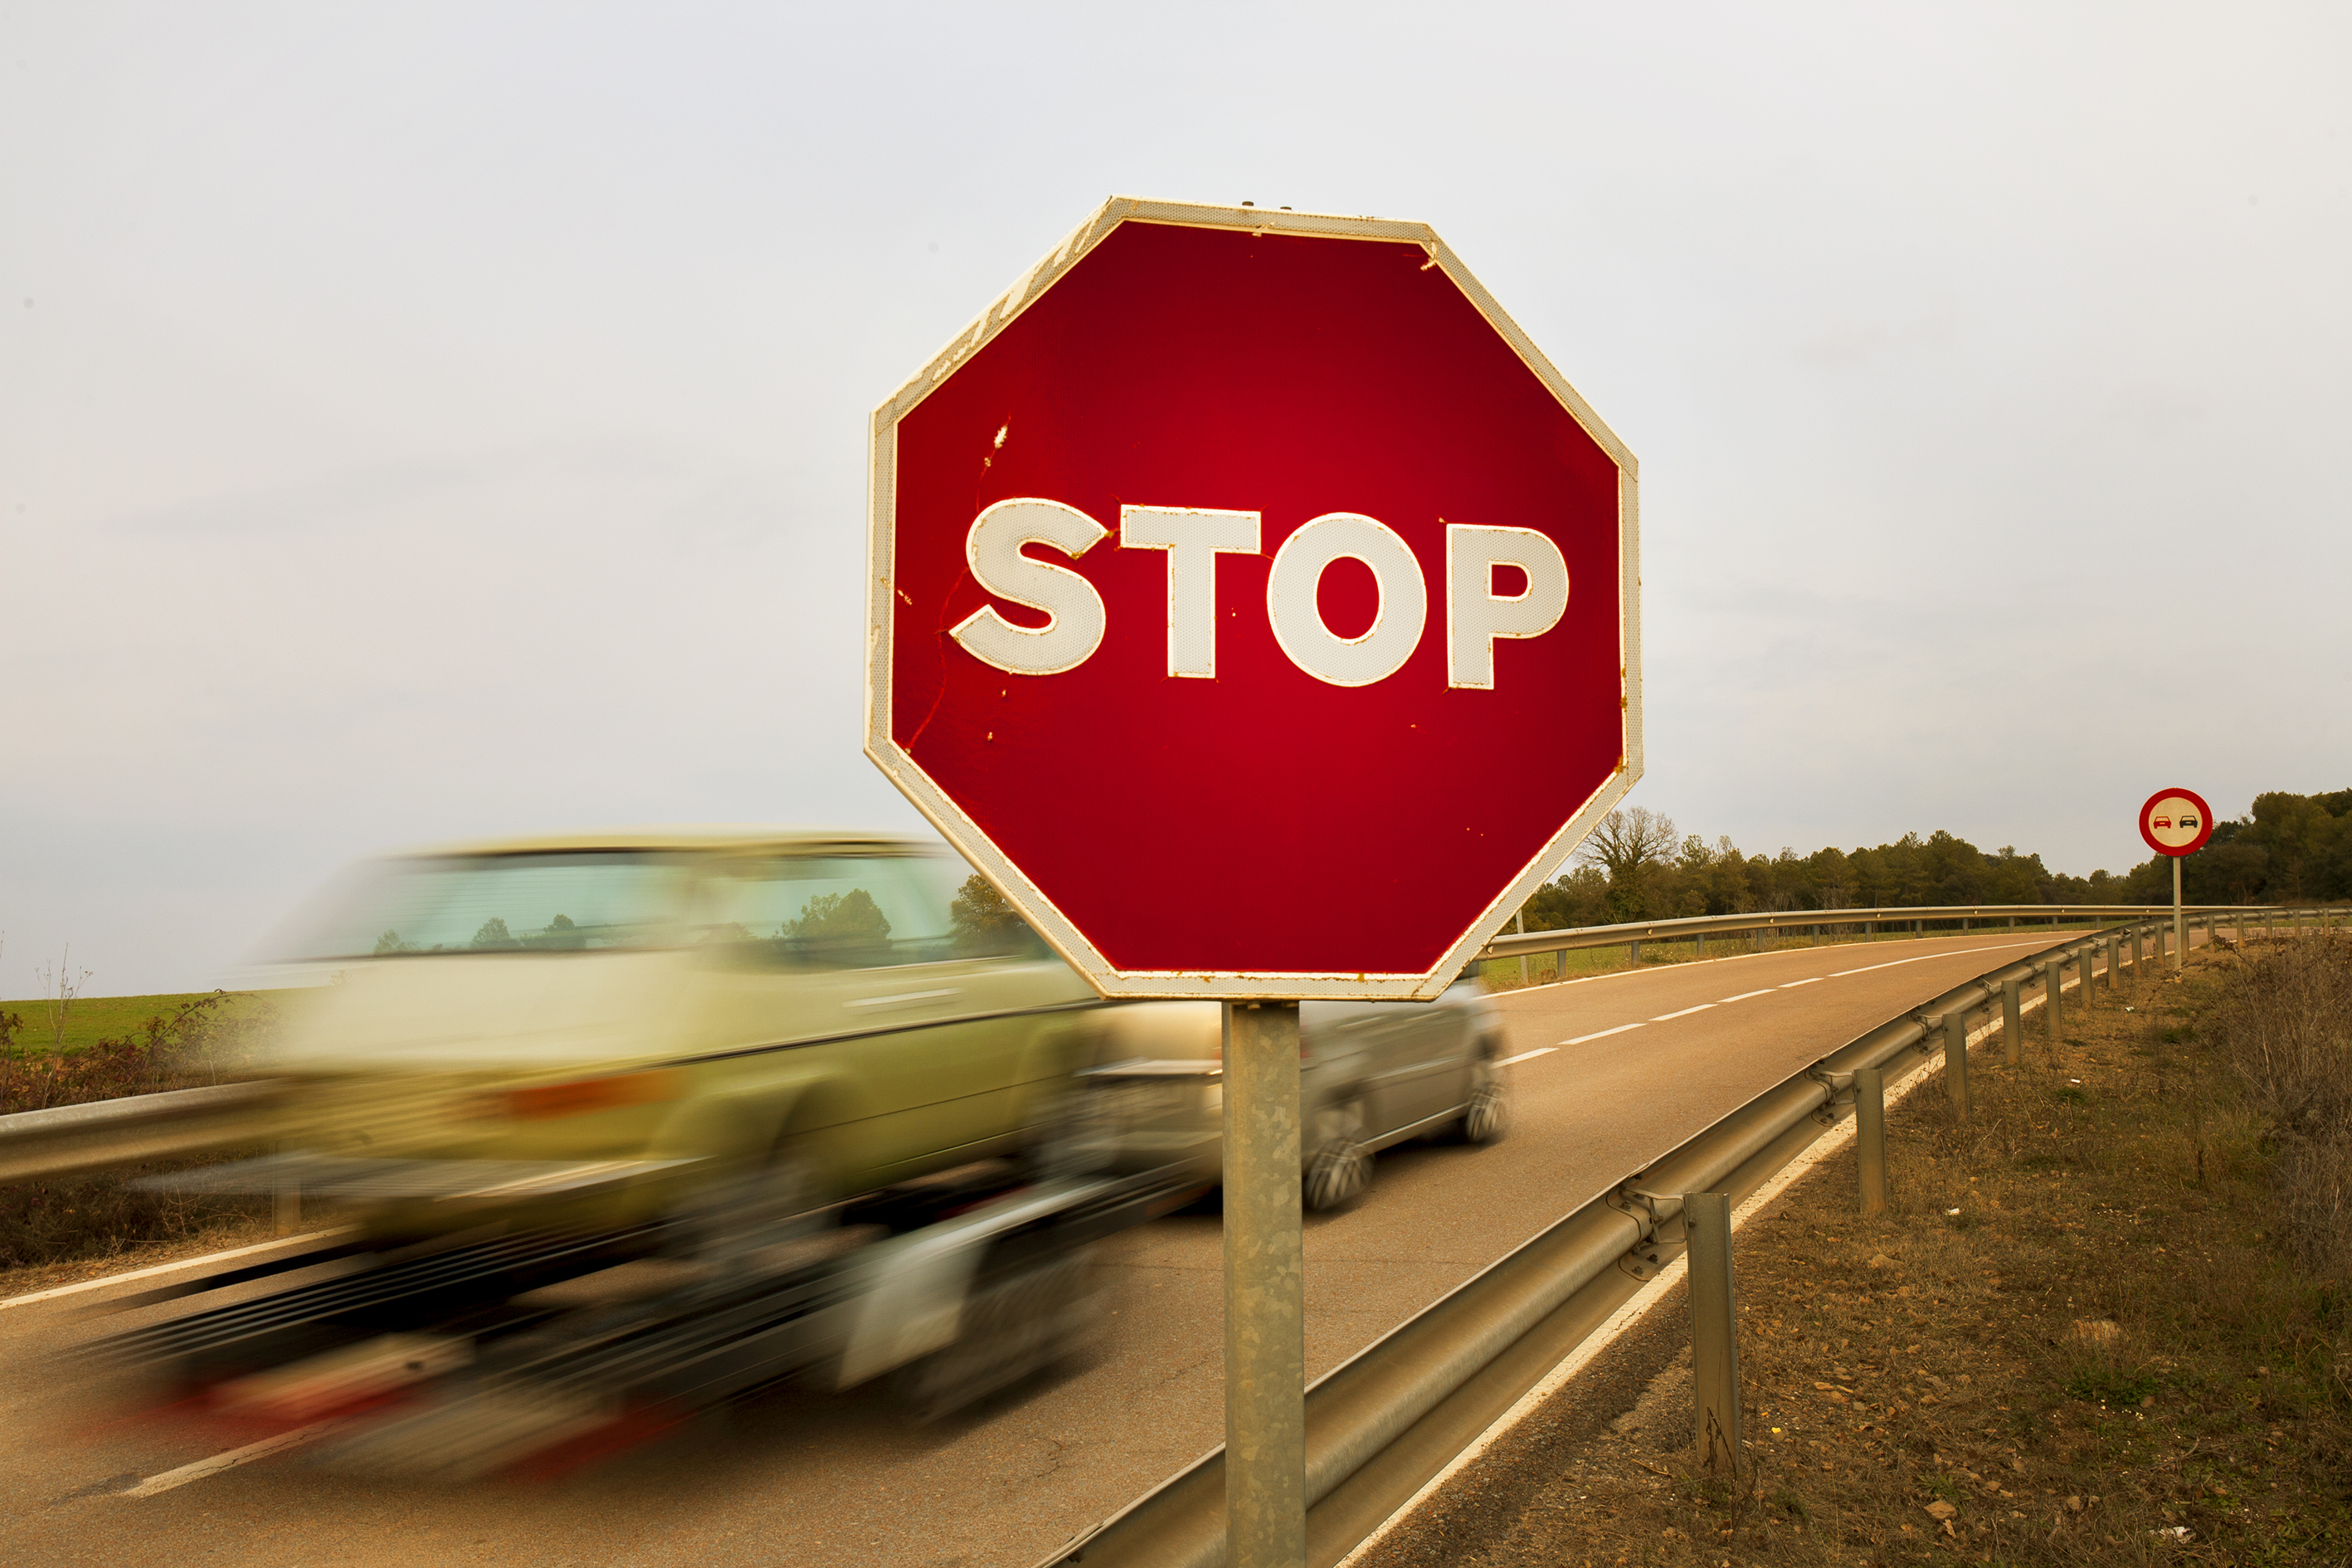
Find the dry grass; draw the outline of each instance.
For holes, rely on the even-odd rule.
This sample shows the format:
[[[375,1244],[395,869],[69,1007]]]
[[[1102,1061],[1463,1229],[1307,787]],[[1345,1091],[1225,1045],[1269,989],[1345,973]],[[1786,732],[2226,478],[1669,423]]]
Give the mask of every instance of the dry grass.
[[[1734,1482],[1693,1472],[1686,1353],[1601,1438],[1528,1461],[1555,1478],[1488,1517],[1475,1545],[1453,1536],[1444,1561],[1520,1564],[2342,1563],[2352,1553],[2352,1345],[2343,1284],[2313,1274],[2287,1237],[2298,1200],[2283,1192],[2265,1100],[2252,1092],[2208,1024],[2265,1005],[2252,990],[2305,961],[2284,941],[2251,963],[2231,949],[2197,958],[2184,978],[2135,980],[2070,1013],[2057,1047],[2029,1025],[2024,1065],[2005,1067],[1996,1041],[1974,1052],[1976,1115],[1957,1119],[1936,1078],[1889,1118],[1895,1210],[1875,1221],[1856,1215],[1850,1159],[1831,1162],[1741,1233],[1738,1247],[1748,1464]]]

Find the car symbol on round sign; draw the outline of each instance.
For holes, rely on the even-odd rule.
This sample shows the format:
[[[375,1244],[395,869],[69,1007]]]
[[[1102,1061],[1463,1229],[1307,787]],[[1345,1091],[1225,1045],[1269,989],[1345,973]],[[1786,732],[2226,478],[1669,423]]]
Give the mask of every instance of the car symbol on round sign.
[[[2211,837],[2211,813],[2203,799],[2191,791],[2177,788],[2159,791],[2143,805],[2138,824],[2144,841],[2158,855],[2176,858],[2189,855],[2202,847]]]

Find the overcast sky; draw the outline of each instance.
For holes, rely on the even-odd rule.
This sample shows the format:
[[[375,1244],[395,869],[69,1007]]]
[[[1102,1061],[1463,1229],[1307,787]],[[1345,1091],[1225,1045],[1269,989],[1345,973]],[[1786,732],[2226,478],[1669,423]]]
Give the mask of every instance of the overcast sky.
[[[2352,15],[2340,6],[1447,6],[114,5],[0,5],[0,663],[7,745],[0,777],[0,996],[26,996],[68,942],[94,994],[208,985],[307,889],[357,855],[420,839],[646,819],[916,823],[858,750],[863,489],[868,410],[1108,194],[1380,214],[1433,223],[1642,462],[1649,767],[1631,799],[1753,850],[1869,843],[1938,827],[2082,873],[2142,859],[2132,817],[2152,789],[2181,784],[2236,816],[2258,791],[2351,785],[2352,210]]]

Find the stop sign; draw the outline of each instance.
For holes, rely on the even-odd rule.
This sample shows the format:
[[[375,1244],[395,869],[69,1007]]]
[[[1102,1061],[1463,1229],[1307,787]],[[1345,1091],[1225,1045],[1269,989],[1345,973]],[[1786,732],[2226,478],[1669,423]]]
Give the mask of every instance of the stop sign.
[[[1105,995],[1249,998],[1433,997],[1620,797],[1642,770],[1634,459],[1425,225],[1113,199],[876,411],[872,445],[866,752],[918,806]]]

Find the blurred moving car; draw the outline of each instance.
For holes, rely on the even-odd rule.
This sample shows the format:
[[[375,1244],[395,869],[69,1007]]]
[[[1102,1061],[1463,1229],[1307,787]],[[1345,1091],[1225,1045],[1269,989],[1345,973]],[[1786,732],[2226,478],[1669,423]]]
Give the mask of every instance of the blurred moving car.
[[[1450,1137],[1474,1145],[1496,1142],[1507,1130],[1508,1102],[1499,1017],[1480,986],[1465,978],[1431,1004],[1308,1002],[1301,1005],[1301,1152],[1305,1205],[1318,1212],[1342,1205],[1370,1184],[1374,1152],[1416,1138]],[[1120,1130],[1117,1159],[1121,1169],[1139,1170],[1172,1163],[1189,1163],[1203,1179],[1214,1179],[1221,1166],[1222,1012],[1212,1001],[1133,1004],[1115,1015],[1107,1061],[1082,1075],[1109,1096],[1097,1113]]]
[[[659,1220],[703,1254],[750,1245],[782,1217],[986,1158],[1005,1158],[1041,1174],[1086,1157],[1071,1075],[1099,1058],[1102,1004],[987,888],[938,846],[885,836],[749,830],[626,833],[508,841],[392,857],[360,868],[299,928],[298,956],[334,974],[291,1004],[273,1066],[294,1087],[273,1181],[364,1208],[372,1232],[433,1234],[519,1215],[534,1225],[628,1226]]]

